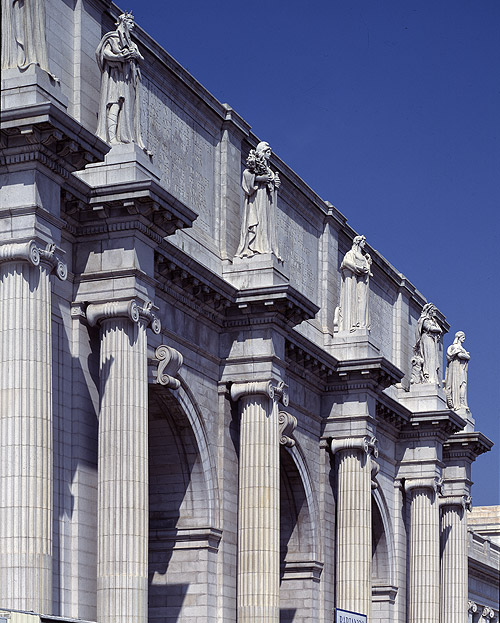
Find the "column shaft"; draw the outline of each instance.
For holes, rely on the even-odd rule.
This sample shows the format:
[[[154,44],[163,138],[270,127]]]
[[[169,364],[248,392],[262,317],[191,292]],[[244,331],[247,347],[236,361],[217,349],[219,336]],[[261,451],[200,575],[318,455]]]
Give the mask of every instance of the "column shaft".
[[[0,493],[0,602],[3,607],[50,614],[52,610],[52,435],[52,359],[51,326],[51,291],[49,271],[46,265],[38,266],[19,261],[0,264]]]
[[[372,532],[371,501],[371,468],[369,455],[363,450],[352,448],[338,452],[337,544],[337,604],[339,608],[368,615],[368,622],[371,619]]]
[[[100,365],[101,405],[99,421],[98,472],[98,576],[97,598],[99,623],[147,623],[148,606],[148,406],[146,329],[142,321],[135,323],[128,318],[117,317],[101,321],[101,361]]]
[[[441,529],[441,623],[466,623],[468,619],[468,584],[467,521],[464,506],[456,504],[452,505],[442,505]]]
[[[430,487],[417,487],[411,490],[410,547],[409,601],[409,623],[439,623],[439,511],[435,491]]]
[[[279,623],[279,550],[280,546],[279,531],[279,442],[278,407],[267,395],[252,395],[241,397],[240,461],[239,481],[238,570],[238,623]]]

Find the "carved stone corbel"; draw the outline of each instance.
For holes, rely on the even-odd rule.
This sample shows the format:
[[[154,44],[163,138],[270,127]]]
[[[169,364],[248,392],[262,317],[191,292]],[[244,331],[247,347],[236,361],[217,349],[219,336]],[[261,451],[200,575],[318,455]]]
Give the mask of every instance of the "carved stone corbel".
[[[376,480],[376,478],[380,470],[380,467],[378,463],[372,458],[371,479],[372,483],[371,485],[374,490],[378,488],[378,484]]]
[[[293,447],[296,442],[291,436],[297,425],[297,419],[290,414],[284,411],[280,411],[278,419],[279,427],[280,440],[280,444],[286,447]]]
[[[158,366],[156,379],[156,383],[172,389],[178,389],[182,383],[176,378],[178,372],[183,363],[183,358],[180,352],[166,345],[160,345],[155,352],[155,357],[158,362]]]

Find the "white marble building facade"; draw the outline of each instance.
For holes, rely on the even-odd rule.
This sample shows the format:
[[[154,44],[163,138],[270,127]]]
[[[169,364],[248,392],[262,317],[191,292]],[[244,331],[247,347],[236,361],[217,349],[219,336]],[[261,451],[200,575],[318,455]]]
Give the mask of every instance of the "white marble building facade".
[[[35,0],[23,3],[2,3],[2,94],[0,222],[0,620],[22,623],[57,621],[220,623],[305,623],[333,621],[335,607],[366,614],[370,623],[498,623],[499,554],[498,509],[471,510],[472,463],[493,444],[476,428],[466,397],[468,354],[458,331],[453,350],[442,353],[442,336],[450,329],[444,316],[360,234],[334,206],[318,197],[231,108],[215,99],[110,0]]]

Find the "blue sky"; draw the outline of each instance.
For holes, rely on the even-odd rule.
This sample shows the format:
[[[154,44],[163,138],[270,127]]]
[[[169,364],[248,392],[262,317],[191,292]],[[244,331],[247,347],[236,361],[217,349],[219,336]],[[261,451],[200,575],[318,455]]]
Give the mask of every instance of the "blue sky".
[[[122,8],[133,11],[137,22],[220,101],[229,103],[315,191],[338,208],[358,232],[404,274],[445,314],[452,327],[444,342],[447,348],[457,330],[466,331],[465,347],[471,352],[468,399],[477,427],[497,444],[491,453],[479,457],[473,467],[473,504],[500,504],[500,302],[499,251],[500,218],[500,3],[496,0],[359,0],[273,1],[258,3],[186,0],[182,3],[131,0]]]

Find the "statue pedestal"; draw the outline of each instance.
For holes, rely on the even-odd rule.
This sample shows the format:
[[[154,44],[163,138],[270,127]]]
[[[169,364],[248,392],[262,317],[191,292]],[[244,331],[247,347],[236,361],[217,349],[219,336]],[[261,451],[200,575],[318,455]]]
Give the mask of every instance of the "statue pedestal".
[[[475,432],[475,420],[472,415],[471,411],[468,408],[462,407],[454,412],[467,422],[467,424],[463,432]]]
[[[329,353],[339,360],[348,360],[367,359],[381,356],[380,347],[376,341],[371,337],[368,329],[364,328],[360,328],[352,332],[344,331],[336,332],[333,336],[329,336],[330,341],[325,345]]]
[[[3,111],[31,105],[38,104],[49,101],[63,110],[67,110],[68,104],[68,99],[62,92],[60,83],[52,78],[48,73],[36,65],[31,65],[25,70],[21,70],[17,68],[7,69],[2,69],[1,90],[1,107]]]
[[[135,143],[113,145],[105,157],[104,162],[91,164],[87,165],[84,170],[74,173],[91,186],[105,186],[153,179],[159,183],[161,174],[158,168],[153,164],[152,159],[148,154]]]
[[[248,289],[265,288],[287,284],[289,280],[288,274],[284,268],[283,262],[279,261],[274,254],[257,254],[249,258],[242,258],[234,257],[232,264],[224,265],[223,272],[224,277],[235,287],[239,289]]]
[[[409,392],[402,389],[398,389],[398,400],[408,409],[414,413],[419,412],[449,411],[447,404],[445,393],[443,388],[436,384],[432,383],[426,383],[422,384],[411,384]]]

